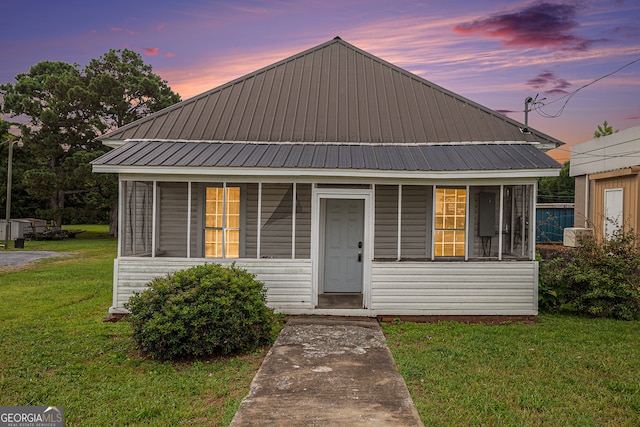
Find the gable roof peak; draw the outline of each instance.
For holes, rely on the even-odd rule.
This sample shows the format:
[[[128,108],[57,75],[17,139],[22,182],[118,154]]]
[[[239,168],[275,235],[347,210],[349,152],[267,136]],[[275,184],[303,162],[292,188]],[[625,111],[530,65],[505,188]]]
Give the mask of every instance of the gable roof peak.
[[[556,146],[562,142],[533,129],[529,135],[521,132],[522,124],[439,86],[356,47],[338,37],[267,66],[167,108],[100,137],[106,144],[119,145],[127,139],[289,142],[312,143],[320,142],[357,143],[458,143],[466,141],[498,142],[505,141],[539,142]]]

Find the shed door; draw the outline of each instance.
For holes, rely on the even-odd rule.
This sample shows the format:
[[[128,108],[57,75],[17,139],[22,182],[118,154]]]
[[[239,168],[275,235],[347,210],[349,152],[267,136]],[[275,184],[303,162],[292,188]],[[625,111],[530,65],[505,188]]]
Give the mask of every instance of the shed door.
[[[364,226],[364,200],[342,199],[327,199],[325,217],[324,274],[324,293],[362,293],[362,261]]]
[[[605,189],[604,206],[605,213],[604,224],[605,239],[611,239],[616,231],[622,228],[623,224],[623,188],[619,188],[615,189]]]

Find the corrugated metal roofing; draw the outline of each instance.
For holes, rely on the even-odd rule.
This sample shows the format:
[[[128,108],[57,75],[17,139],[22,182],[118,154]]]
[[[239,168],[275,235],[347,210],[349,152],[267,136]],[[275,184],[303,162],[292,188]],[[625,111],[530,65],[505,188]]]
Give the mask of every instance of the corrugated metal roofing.
[[[104,141],[142,140],[293,142],[309,143],[436,143],[515,141],[539,142],[560,145],[560,141],[532,129],[530,134],[523,134],[520,130],[523,125],[357,48],[337,38],[317,46],[120,128],[100,138]],[[335,163],[353,165],[355,160],[346,161],[339,158]],[[389,148],[372,150],[380,155]],[[393,162],[400,160],[392,157],[387,160]],[[299,161],[309,161],[302,156]]]
[[[127,166],[161,166],[274,168],[363,169],[393,171],[442,171],[542,169],[559,168],[558,163],[530,144],[453,144],[439,145],[417,144],[412,145],[402,144],[379,145],[371,144],[254,143],[142,141],[130,141],[95,160],[92,165]]]

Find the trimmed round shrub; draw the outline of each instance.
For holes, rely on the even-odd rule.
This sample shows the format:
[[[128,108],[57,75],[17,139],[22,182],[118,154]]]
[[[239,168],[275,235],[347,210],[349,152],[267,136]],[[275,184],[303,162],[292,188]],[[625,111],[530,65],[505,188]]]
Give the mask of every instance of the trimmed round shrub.
[[[254,275],[235,266],[223,267],[218,264],[206,264],[154,279],[147,290],[133,296],[125,306],[132,312],[129,318],[132,327],[134,340],[143,351],[153,358],[168,359],[222,355],[249,351],[270,342],[276,321],[272,310],[266,306],[266,290],[263,283],[256,280]]]

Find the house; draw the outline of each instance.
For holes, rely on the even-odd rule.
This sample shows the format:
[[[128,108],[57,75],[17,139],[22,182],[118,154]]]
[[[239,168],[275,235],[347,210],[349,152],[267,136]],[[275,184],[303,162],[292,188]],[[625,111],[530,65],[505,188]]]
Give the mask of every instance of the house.
[[[336,38],[120,128],[102,137],[103,143],[116,148],[93,162],[94,172],[119,174],[119,245],[115,264],[112,314],[127,313],[123,306],[133,293],[140,292],[153,277],[206,262],[233,263],[252,272],[266,285],[268,304],[279,312],[294,314],[380,315],[527,316],[537,315],[537,263],[534,258],[536,181],[539,176],[556,176],[561,166],[542,151],[560,145],[560,141],[524,126]]]
[[[640,148],[640,126],[638,126],[585,142],[571,147],[571,164],[570,175],[575,177],[575,219],[576,227],[592,228],[598,237],[611,237],[615,231],[623,227],[627,230],[640,230]]]

